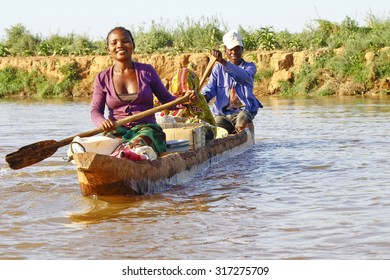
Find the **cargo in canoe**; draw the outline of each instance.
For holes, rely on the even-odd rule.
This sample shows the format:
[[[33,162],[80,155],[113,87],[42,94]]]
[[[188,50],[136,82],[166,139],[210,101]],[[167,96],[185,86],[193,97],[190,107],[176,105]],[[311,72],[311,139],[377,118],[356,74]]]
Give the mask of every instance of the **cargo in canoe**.
[[[168,152],[154,160],[134,161],[118,158],[108,155],[99,154],[95,152],[87,152],[75,153],[73,156],[73,161],[77,169],[79,185],[82,195],[87,196],[130,196],[149,193],[154,193],[167,189],[168,186],[179,184],[189,180],[199,173],[203,172],[213,164],[243,152],[249,148],[254,144],[254,128],[252,123],[240,133],[198,143],[196,137],[190,137],[191,148],[183,151]],[[194,135],[194,129],[189,130]],[[175,148],[180,148],[180,144]]]

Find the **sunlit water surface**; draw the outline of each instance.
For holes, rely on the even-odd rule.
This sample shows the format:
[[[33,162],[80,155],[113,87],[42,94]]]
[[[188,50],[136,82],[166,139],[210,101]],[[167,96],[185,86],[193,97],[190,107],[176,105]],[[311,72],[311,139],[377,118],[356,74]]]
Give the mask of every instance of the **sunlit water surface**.
[[[1,206],[0,233],[0,259],[311,259],[390,259],[390,99],[335,98],[294,99],[263,98],[264,107],[255,119],[256,139],[255,146],[240,156],[222,162],[185,184],[173,187],[163,192],[131,198],[102,200],[83,197],[80,192],[74,166],[64,160],[66,147],[59,149],[55,155],[38,164],[19,170],[10,170],[3,157],[22,146],[42,140],[60,140],[79,133],[93,129],[89,116],[89,103],[81,101],[18,101],[0,100],[0,202]]]

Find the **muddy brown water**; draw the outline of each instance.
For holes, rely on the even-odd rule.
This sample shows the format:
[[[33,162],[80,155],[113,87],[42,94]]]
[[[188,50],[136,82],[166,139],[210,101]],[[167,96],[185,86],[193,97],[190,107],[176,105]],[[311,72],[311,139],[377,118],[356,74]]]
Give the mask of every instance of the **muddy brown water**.
[[[9,170],[3,156],[22,146],[42,140],[60,140],[93,128],[89,116],[89,102],[56,100],[34,101],[18,101],[0,100],[0,202],[1,206],[0,233],[0,259],[263,259],[390,259],[390,99],[367,99],[350,97],[302,98],[303,99],[262,98],[265,108],[261,110],[255,120],[256,140],[254,147],[239,156],[222,162],[185,184],[172,187],[163,192],[131,198],[103,200],[83,197],[80,192],[74,167],[63,159],[67,148],[61,148],[55,155],[40,163],[20,170]]]

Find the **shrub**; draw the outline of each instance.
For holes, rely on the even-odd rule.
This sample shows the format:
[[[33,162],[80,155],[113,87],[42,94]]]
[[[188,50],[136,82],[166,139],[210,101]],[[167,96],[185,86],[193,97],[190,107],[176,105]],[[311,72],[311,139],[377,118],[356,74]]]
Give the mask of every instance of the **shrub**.
[[[80,70],[79,65],[76,60],[72,62],[68,63],[61,66],[60,67],[59,69],[60,73],[64,75],[66,80],[73,81],[71,82],[76,82],[80,80],[81,68]]]
[[[390,76],[390,49],[387,49],[387,51],[380,51],[377,56],[372,66],[374,75],[374,79],[386,78]]]
[[[22,24],[18,24],[5,29],[8,38],[5,45],[9,46],[9,51],[14,55],[21,55],[28,56],[35,55],[37,47],[41,40],[36,36],[32,35]]]
[[[29,90],[29,80],[28,73],[25,71],[20,71],[17,69],[13,67],[6,67],[0,70],[0,96],[2,97],[20,93],[28,92]]]
[[[61,67],[60,70],[65,76],[64,80],[60,82],[54,79],[46,78],[42,73],[35,71],[30,72],[12,67],[7,67],[0,70],[0,97],[10,96],[16,94],[22,94],[29,95],[36,94],[41,97],[58,96],[68,96],[72,94],[72,90],[79,80],[79,74],[77,66],[74,64],[68,64]]]
[[[301,41],[299,34],[293,34],[287,31],[283,31],[275,34],[275,39],[278,43],[279,48],[286,50],[293,51],[300,51],[304,49],[304,47]]]
[[[6,45],[0,44],[0,57],[5,57],[11,55],[11,53],[9,49],[8,49]]]
[[[173,43],[172,37],[168,31],[162,25],[156,24],[153,20],[152,25],[150,32],[145,32],[142,27],[138,32],[135,33],[134,38],[136,45],[137,51],[143,53],[152,53],[162,49],[172,47]]]
[[[221,29],[221,24],[216,17],[207,18],[203,17],[197,21],[192,20],[187,16],[185,22],[180,22],[177,26],[177,28],[173,30],[173,45],[175,50],[182,51],[201,51],[210,50],[214,48],[220,48],[222,44],[222,38],[224,33],[226,29]]]
[[[258,71],[257,72],[255,76],[255,81],[259,81],[263,79],[270,79],[272,76],[274,72],[273,69],[269,68],[270,69],[262,69]]]

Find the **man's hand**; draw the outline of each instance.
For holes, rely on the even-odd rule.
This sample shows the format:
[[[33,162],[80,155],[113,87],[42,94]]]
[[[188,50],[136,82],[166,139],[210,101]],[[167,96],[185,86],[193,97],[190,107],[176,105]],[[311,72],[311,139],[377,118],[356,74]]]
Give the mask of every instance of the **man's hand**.
[[[225,66],[226,66],[226,62],[227,62],[222,56],[222,52],[219,50],[214,49],[211,51],[211,55],[215,57],[218,62]]]

